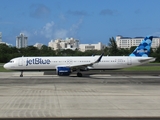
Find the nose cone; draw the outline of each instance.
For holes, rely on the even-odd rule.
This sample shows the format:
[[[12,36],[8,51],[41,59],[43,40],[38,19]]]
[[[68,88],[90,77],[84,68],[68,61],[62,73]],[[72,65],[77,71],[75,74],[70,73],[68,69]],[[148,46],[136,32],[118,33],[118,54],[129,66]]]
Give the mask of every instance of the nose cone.
[[[5,63],[3,67],[8,70],[11,68],[9,66],[7,62],[6,65]]]

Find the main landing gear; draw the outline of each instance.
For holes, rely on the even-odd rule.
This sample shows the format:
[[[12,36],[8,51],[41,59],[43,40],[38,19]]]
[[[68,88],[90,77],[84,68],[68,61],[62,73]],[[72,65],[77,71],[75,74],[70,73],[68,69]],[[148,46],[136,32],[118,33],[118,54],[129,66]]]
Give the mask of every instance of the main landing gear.
[[[21,71],[20,77],[23,77],[23,71]]]
[[[82,73],[81,72],[77,72],[77,77],[82,77]]]

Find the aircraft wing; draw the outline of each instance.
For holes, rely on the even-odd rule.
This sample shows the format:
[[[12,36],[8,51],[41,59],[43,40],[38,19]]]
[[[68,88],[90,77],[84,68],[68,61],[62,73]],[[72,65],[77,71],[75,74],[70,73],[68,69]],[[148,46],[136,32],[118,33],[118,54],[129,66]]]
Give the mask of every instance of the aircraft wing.
[[[80,64],[74,65],[70,65],[71,68],[76,67],[82,67],[91,66],[96,63],[100,62],[102,57],[104,53],[102,53],[99,58],[95,61],[91,63],[85,64]]]
[[[72,69],[73,68],[84,68],[88,66],[91,66],[96,63],[100,62],[102,57],[104,53],[102,53],[99,58],[95,61],[87,64],[81,64],[67,65],[60,65],[58,66],[63,66],[68,67]]]

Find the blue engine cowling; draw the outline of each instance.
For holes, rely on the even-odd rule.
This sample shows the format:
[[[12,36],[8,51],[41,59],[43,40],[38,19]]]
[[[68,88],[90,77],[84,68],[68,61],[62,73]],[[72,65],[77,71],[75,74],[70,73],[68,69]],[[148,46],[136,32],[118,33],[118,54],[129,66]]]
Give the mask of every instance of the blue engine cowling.
[[[71,73],[71,69],[72,68],[66,67],[59,66],[61,67],[57,67],[57,75],[62,76],[69,76]]]

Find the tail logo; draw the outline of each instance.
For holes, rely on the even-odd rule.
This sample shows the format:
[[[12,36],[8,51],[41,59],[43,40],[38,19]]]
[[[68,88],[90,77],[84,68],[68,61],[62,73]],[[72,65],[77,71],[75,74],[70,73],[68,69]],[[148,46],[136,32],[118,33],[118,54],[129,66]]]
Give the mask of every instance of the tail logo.
[[[153,36],[148,36],[150,37],[145,37],[144,41],[143,39],[142,41],[138,47],[129,55],[131,56],[135,56],[148,57],[148,56],[150,52],[151,45]]]
[[[141,49],[142,50],[137,50],[137,53],[147,53],[148,51],[149,50],[145,50]]]

